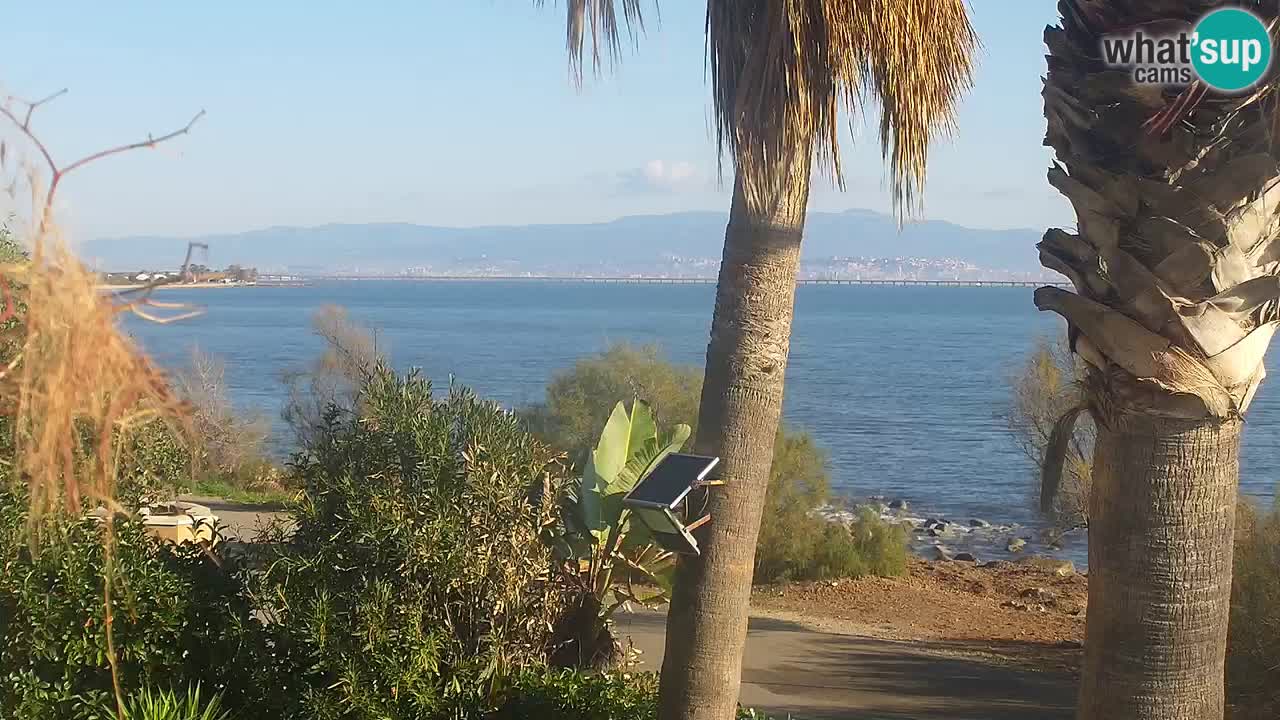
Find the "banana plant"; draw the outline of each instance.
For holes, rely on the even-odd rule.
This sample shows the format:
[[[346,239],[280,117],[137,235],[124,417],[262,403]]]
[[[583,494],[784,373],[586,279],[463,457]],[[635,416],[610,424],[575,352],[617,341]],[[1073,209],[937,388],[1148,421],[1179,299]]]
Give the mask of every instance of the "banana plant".
[[[673,554],[654,545],[644,525],[633,520],[621,500],[668,455],[681,449],[691,434],[690,426],[681,423],[664,432],[659,429],[648,404],[635,399],[629,412],[622,401],[615,406],[584,468],[580,481],[565,503],[564,534],[555,545],[582,594],[579,607],[569,616],[572,665],[596,665],[616,659],[618,648],[611,631],[611,619],[616,612],[632,602],[653,607],[669,600],[676,559]],[[636,587],[639,579],[645,587]]]

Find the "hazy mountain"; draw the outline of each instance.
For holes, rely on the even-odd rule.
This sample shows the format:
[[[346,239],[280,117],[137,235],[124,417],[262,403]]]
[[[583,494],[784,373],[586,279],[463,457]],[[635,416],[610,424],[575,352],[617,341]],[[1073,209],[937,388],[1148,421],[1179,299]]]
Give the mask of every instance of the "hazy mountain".
[[[691,212],[666,215],[633,216],[603,223],[455,228],[396,223],[334,224],[315,227],[275,227],[239,233],[196,237],[137,237],[93,240],[83,245],[83,257],[102,271],[165,267],[179,265],[189,239],[209,244],[208,265],[219,267],[234,263],[269,271],[398,273],[408,268],[425,268],[433,272],[486,267],[516,272],[644,271],[720,258],[726,215],[713,212]],[[843,257],[956,259],[990,270],[1026,272],[1038,269],[1034,245],[1041,232],[1028,229],[1004,230],[974,229],[936,220],[908,224],[899,232],[892,217],[863,209],[838,213],[810,212],[804,242],[805,259]]]

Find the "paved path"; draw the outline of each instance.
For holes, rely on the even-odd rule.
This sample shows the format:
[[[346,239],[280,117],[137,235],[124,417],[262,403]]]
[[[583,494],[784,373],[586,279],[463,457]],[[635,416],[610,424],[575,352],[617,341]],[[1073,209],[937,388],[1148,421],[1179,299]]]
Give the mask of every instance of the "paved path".
[[[767,618],[751,618],[740,697],[743,704],[778,714],[821,720],[1071,720],[1076,683],[1068,674],[1022,670],[982,659],[949,654],[926,643],[894,642],[814,630],[793,622]],[[643,659],[642,669],[656,670],[661,667],[665,616],[652,611],[621,615],[618,622],[621,636],[629,636]]]
[[[229,501],[219,498],[194,495],[180,495],[179,500],[196,503],[209,508],[218,518],[224,537],[248,542],[257,538],[261,530],[284,516],[276,506],[263,506]]]

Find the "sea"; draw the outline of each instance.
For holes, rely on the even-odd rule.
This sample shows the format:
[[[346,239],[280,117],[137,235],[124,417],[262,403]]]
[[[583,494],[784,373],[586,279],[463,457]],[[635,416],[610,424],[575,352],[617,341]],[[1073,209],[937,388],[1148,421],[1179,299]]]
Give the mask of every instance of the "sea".
[[[938,539],[916,532],[917,548],[926,552],[931,545],[978,552],[980,559],[1007,559],[1007,539],[1027,539],[1026,551],[1054,555],[1085,563],[1086,539],[1081,531],[1046,545],[1044,521],[1035,512],[1036,480],[1033,465],[1016,445],[1008,426],[1012,379],[1040,338],[1058,338],[1065,329],[1059,317],[1035,310],[1030,288],[802,285],[798,288],[784,409],[785,423],[811,433],[829,455],[833,488],[848,502],[907,502],[905,516],[918,524],[931,517],[952,521],[960,530]],[[124,328],[164,367],[179,371],[197,349],[224,362],[227,391],[238,408],[272,419],[276,452],[288,454],[288,434],[278,416],[286,393],[283,377],[316,356],[323,344],[311,331],[311,317],[323,306],[333,303],[376,332],[377,343],[399,368],[420,367],[440,389],[455,381],[511,409],[540,401],[551,376],[618,341],[658,344],[675,363],[703,363],[714,297],[714,285],[661,285],[526,281],[369,281],[320,282],[296,287],[264,286],[160,291],[161,301],[187,303],[204,311],[198,317],[161,325],[125,315]],[[1250,411],[1243,436],[1241,492],[1270,504],[1280,475],[1280,388],[1264,383]],[[993,527],[968,531],[972,520],[989,522]]]

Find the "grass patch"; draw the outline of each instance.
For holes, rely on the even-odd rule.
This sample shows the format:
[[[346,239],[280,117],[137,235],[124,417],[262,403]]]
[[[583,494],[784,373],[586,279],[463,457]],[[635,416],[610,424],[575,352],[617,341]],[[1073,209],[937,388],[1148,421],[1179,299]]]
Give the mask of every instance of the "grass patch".
[[[248,488],[226,478],[208,476],[197,479],[183,490],[194,495],[213,497],[246,504],[283,506],[295,497],[295,492],[281,487]]]

